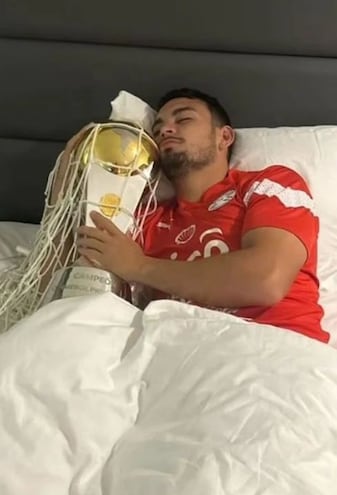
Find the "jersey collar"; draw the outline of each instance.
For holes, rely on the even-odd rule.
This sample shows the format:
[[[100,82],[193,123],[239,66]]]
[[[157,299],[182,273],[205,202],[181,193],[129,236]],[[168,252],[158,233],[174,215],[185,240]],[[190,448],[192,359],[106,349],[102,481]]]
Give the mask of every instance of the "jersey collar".
[[[205,191],[199,201],[195,202],[191,202],[181,199],[177,199],[177,205],[185,209],[192,209],[197,208],[201,206],[206,206],[211,204],[221,197],[225,193],[231,190],[235,190],[233,178],[233,171],[229,169],[229,171],[225,178],[217,183],[213,185]]]

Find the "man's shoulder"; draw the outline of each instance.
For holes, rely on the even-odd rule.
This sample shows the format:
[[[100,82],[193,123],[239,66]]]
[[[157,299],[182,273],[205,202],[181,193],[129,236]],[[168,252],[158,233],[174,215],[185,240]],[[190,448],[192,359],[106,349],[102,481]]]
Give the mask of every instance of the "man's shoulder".
[[[298,190],[302,190],[310,195],[310,190],[306,181],[298,172],[286,165],[280,164],[272,164],[258,170],[252,170],[232,169],[232,173],[234,174],[236,182],[245,192],[249,189],[263,183],[266,186],[273,187],[273,185],[277,187],[287,188],[289,187]]]

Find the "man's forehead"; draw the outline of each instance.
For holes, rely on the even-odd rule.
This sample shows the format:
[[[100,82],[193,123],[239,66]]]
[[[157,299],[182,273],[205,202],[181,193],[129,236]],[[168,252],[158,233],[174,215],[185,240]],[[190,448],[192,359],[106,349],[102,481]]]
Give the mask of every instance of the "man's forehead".
[[[196,99],[182,97],[180,98],[175,98],[169,101],[162,106],[157,115],[159,117],[173,114],[177,111],[181,109],[199,111],[207,108],[206,104],[203,101]]]

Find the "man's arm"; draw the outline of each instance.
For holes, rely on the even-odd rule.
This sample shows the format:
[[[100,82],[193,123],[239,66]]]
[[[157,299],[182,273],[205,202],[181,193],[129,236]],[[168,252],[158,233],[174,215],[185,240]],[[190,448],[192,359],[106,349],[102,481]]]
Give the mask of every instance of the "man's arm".
[[[99,266],[114,273],[124,279],[141,283],[171,295],[205,305],[224,307],[241,307],[253,305],[273,305],[286,295],[298,272],[306,261],[307,253],[305,246],[295,235],[281,229],[265,227],[252,230],[246,233],[242,241],[242,249],[234,252],[188,262],[157,259],[145,256],[140,247],[116,228],[110,221],[95,212],[92,217],[98,229],[83,226],[79,231],[82,236],[79,240],[80,253]]]
[[[300,269],[305,262],[307,254],[304,245],[294,235],[282,230],[271,228],[263,228],[248,232],[243,240],[243,249],[236,251],[190,262],[186,262],[146,258],[137,281],[178,297],[194,301],[201,304],[222,307],[241,307],[255,305],[270,306],[281,300],[288,292]]]
[[[69,140],[67,143],[60,159],[60,165],[53,182],[50,198],[48,198],[49,208],[55,208],[58,199],[63,197],[64,192],[68,185],[72,172],[70,165],[69,165],[71,154],[75,148],[83,139],[93,124],[88,124]],[[66,239],[61,238],[60,232],[56,234],[52,241],[56,250],[62,241],[62,251],[58,259],[55,259],[53,254],[46,259],[41,269],[41,274],[42,274],[39,285],[39,292],[43,293],[49,284],[52,277],[55,271],[56,270],[64,266],[68,255],[73,245],[74,240],[71,232]]]

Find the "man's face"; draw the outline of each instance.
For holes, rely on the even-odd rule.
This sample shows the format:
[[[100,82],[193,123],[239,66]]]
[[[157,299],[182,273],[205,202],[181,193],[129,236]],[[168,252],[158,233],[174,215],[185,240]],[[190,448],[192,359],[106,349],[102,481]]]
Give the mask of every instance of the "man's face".
[[[169,101],[159,111],[153,127],[153,131],[154,137],[159,147],[160,157],[160,167],[168,178],[173,180],[186,175],[193,170],[200,170],[216,159],[218,151],[217,142],[217,129],[213,123],[212,116],[206,104],[202,101],[196,99],[184,98],[178,98]]]

